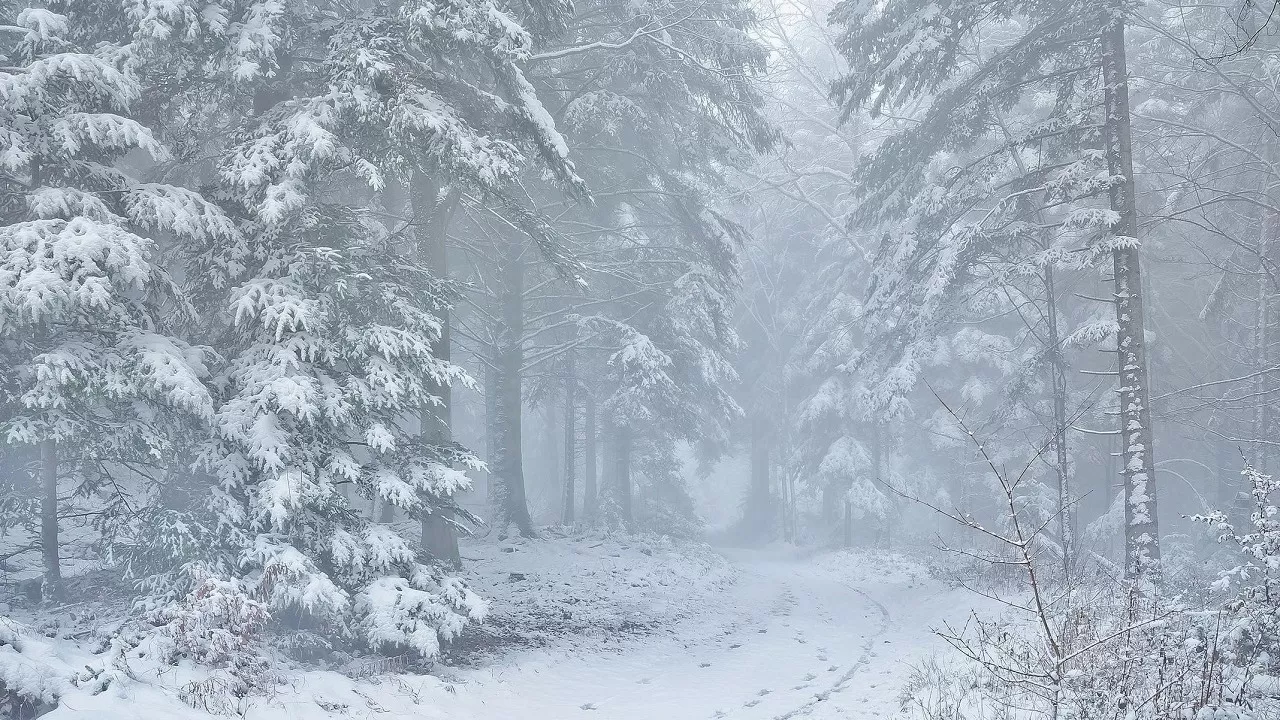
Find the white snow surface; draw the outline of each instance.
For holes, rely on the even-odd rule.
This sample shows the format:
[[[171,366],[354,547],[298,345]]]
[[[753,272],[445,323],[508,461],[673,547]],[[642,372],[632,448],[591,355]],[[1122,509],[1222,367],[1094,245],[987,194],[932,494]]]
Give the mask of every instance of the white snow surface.
[[[356,679],[338,673],[281,668],[279,683],[268,696],[254,698],[243,714],[246,720],[361,718],[433,720],[633,720],[835,718],[886,718],[898,715],[898,696],[914,664],[945,648],[929,628],[947,620],[964,620],[974,596],[931,579],[922,565],[881,549],[810,554],[784,547],[755,550],[720,550],[653,537],[574,535],[549,528],[541,539],[463,542],[467,582],[490,602],[490,617],[481,631],[465,636],[475,649],[429,675],[382,674]],[[175,689],[194,676],[190,668],[147,669],[139,665],[128,678],[121,672],[106,691],[94,695],[94,682],[64,687],[61,706],[46,718],[185,720],[210,716],[181,702]],[[110,654],[92,655],[79,643],[35,636],[40,658],[69,673],[86,665],[101,667]]]

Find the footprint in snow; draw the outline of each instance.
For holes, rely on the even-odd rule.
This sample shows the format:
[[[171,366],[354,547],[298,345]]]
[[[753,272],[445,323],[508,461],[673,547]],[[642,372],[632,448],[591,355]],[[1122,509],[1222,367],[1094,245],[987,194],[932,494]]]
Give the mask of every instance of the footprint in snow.
[[[762,689],[756,694],[761,697],[762,697],[767,695],[771,693],[771,691],[767,689]]]
[[[701,662],[699,665],[700,668],[705,668],[710,666],[712,664],[709,662]]]
[[[754,707],[760,703],[760,699],[754,699],[744,703],[744,707]]]
[[[827,668],[827,672],[833,672],[837,670],[839,666],[835,665],[832,665]]]
[[[809,673],[805,675],[803,679],[806,681],[810,681],[815,680],[817,676],[813,673]]]
[[[596,704],[588,702],[581,705],[579,709],[586,710],[593,710],[597,709]]]
[[[828,660],[827,656],[821,653],[818,657],[819,662],[820,661],[824,661],[824,662]]]
[[[651,683],[651,678],[645,678],[640,679],[636,682],[639,684],[646,685]]]

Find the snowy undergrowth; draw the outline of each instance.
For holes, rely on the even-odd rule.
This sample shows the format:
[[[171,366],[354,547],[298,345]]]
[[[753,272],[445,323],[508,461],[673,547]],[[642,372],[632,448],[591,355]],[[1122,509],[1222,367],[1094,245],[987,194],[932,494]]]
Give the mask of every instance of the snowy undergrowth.
[[[864,549],[839,550],[815,557],[816,566],[839,576],[847,582],[852,582],[864,587],[879,587],[905,584],[909,586],[923,581],[934,574],[922,561],[899,553]]]
[[[630,535],[554,527],[545,528],[540,539],[511,538],[503,541],[481,541],[463,546],[468,584],[490,603],[488,621],[467,629],[451,653],[452,661],[474,663],[512,646],[546,646],[567,638],[580,648],[585,644],[609,645],[631,635],[661,631],[702,610],[735,581],[736,571],[724,558],[705,545],[646,534]]]
[[[395,660],[357,658],[326,671],[275,656],[262,671],[268,678],[264,693],[241,699],[218,688],[234,679],[225,672],[197,667],[185,659],[174,663],[162,637],[139,634],[126,594],[91,594],[92,587],[111,587],[98,576],[70,579],[70,595],[85,599],[58,607],[12,606],[0,632],[0,672],[22,681],[22,693],[38,699],[39,712],[57,704],[49,719],[94,717],[99,720],[189,718],[211,715],[313,719],[375,715],[386,717],[444,718],[457,684],[467,684],[470,671],[486,675],[488,663],[531,647],[565,646],[601,651],[641,634],[672,633],[681,622],[701,613],[736,580],[737,570],[708,546],[643,535],[614,535],[547,527],[539,539],[479,540],[463,543],[466,581],[490,604],[489,620],[456,641],[446,656],[448,662],[474,669],[439,667],[430,675],[411,675]]]

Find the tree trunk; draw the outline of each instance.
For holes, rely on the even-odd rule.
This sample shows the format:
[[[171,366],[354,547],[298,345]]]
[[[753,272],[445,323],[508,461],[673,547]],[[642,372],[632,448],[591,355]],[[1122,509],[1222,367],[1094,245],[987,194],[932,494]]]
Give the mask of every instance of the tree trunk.
[[[1233,463],[1239,460],[1239,456],[1232,456],[1230,444],[1220,439],[1215,439],[1213,445],[1213,456],[1211,466],[1215,472],[1214,482],[1215,492],[1215,508],[1206,508],[1206,512],[1217,510],[1227,514],[1230,522],[1235,522],[1236,488],[1232,480],[1239,477],[1239,473]],[[1219,416],[1215,413],[1208,423],[1209,430],[1218,430],[1222,424]]]
[[[1075,532],[1074,518],[1069,499],[1067,435],[1067,395],[1066,364],[1060,337],[1054,267],[1052,263],[1047,263],[1044,269],[1046,335],[1047,349],[1050,359],[1050,365],[1053,417],[1050,435],[1054,454],[1054,463],[1061,556],[1064,578],[1068,575],[1071,563],[1071,549]],[[1041,209],[1033,209],[1029,196],[1024,196],[1018,200],[1028,214],[1033,214],[1040,225],[1047,226]],[[1012,158],[1024,175],[1030,174],[1020,152],[1011,151]],[[1051,246],[1050,237],[1040,235],[1041,249],[1047,251]]]
[[[1257,252],[1258,265],[1257,274],[1257,293],[1252,343],[1255,375],[1252,385],[1255,405],[1252,420],[1253,457],[1250,462],[1259,472],[1266,473],[1268,468],[1268,445],[1262,438],[1270,438],[1270,402],[1265,399],[1268,379],[1266,370],[1269,366],[1271,284],[1272,280],[1268,274],[1270,236],[1275,230],[1275,213],[1263,209]]]
[[[496,365],[496,430],[495,437],[496,473],[499,486],[499,509],[503,526],[515,524],[522,536],[533,537],[534,533],[528,508],[522,459],[522,398],[524,261],[523,257],[524,243],[511,240],[504,258],[501,312],[502,326],[499,331]]]
[[[584,439],[583,514],[586,521],[594,520],[598,511],[597,440],[597,420],[595,399],[593,393],[587,392],[584,399]]]
[[[769,467],[770,452],[768,426],[764,418],[757,413],[751,420],[750,484],[746,516],[746,531],[752,536],[763,538],[769,536],[772,506]]]
[[[44,570],[44,582],[43,595],[45,600],[60,600],[63,596],[63,586],[60,568],[59,543],[58,494],[58,454],[56,440],[45,440],[40,444],[42,494],[41,499],[41,545]]]
[[[1051,356],[1053,418],[1052,443],[1054,450],[1059,530],[1064,578],[1070,573],[1075,532],[1075,514],[1070,505],[1069,488],[1067,438],[1067,394],[1066,365],[1060,339],[1053,265],[1046,265],[1044,272],[1046,296],[1047,339]]]
[[[834,526],[838,518],[837,503],[838,505],[838,491],[833,487],[832,483],[825,483],[821,490],[821,502],[823,523],[828,529]]]
[[[877,487],[883,482],[882,465],[883,448],[882,443],[882,429],[879,422],[874,422],[872,426],[872,450],[873,478]],[[886,517],[883,526],[883,536],[886,548],[892,546],[892,517]],[[889,501],[891,507],[892,500]]]
[[[622,520],[629,525],[633,522],[633,511],[632,504],[633,498],[632,483],[630,473],[630,460],[632,441],[632,429],[626,425],[620,425],[615,430],[614,440],[615,444],[615,489],[617,505]]]
[[[557,495],[563,497],[563,471],[562,464],[563,436],[559,434],[560,423],[557,414],[562,409],[554,397],[549,397],[543,408],[541,421],[537,425],[541,435],[533,463],[534,467],[539,467],[543,478],[542,487],[553,498],[551,507],[553,512],[563,509],[556,507],[554,499]],[[534,482],[533,487],[538,489],[538,483]]]
[[[844,521],[843,525],[844,547],[849,548],[853,546],[853,529],[852,506],[851,500],[846,496],[844,503]]]
[[[395,520],[395,506],[391,503],[384,500],[375,501],[375,503],[380,502],[380,512],[378,515],[378,521],[383,524],[392,524]]]
[[[449,272],[447,258],[447,232],[455,200],[442,198],[440,184],[427,173],[416,171],[411,179],[410,196],[418,249],[432,275],[445,280]],[[423,549],[442,563],[456,567],[461,565],[457,533],[450,510],[438,509],[434,512],[423,512],[420,517],[420,541]],[[433,445],[442,446],[452,444],[451,387],[443,383],[432,383],[428,390],[440,399],[438,406],[424,409],[420,417],[422,435]],[[431,345],[432,355],[448,362],[451,356],[451,320],[448,306],[437,310],[441,325],[441,332]],[[389,521],[395,509],[388,503],[383,512]]]
[[[1120,413],[1126,521],[1125,536],[1126,576],[1136,581],[1159,582],[1161,575],[1153,433],[1149,403],[1149,375],[1144,330],[1144,318],[1137,216],[1130,121],[1124,11],[1121,3],[1113,2],[1102,37],[1102,59],[1106,116],[1104,125],[1110,174],[1120,179],[1110,189],[1110,207],[1120,218],[1114,229],[1118,241],[1113,252],[1119,379]]]
[[[501,517],[501,485],[497,478],[496,470],[497,464],[497,443],[498,427],[497,420],[498,410],[497,371],[492,365],[486,365],[483,371],[483,387],[485,406],[485,451],[484,458],[486,465],[485,475],[487,502],[495,517]]]
[[[564,485],[563,522],[567,525],[575,522],[575,496],[576,444],[576,387],[575,364],[573,354],[569,352],[566,359],[565,397],[564,414]]]

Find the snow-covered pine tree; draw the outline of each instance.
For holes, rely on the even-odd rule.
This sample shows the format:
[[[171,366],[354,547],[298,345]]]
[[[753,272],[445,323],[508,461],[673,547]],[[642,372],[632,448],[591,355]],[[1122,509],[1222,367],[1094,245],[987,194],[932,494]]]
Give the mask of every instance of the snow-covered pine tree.
[[[571,143],[578,147],[583,175],[592,186],[611,189],[591,208],[568,208],[560,220],[566,234],[574,234],[582,257],[593,258],[584,299],[567,301],[569,314],[580,319],[579,345],[600,346],[592,338],[599,334],[618,350],[580,362],[576,374],[603,373],[584,380],[599,396],[612,503],[626,519],[632,506],[632,467],[666,468],[668,461],[655,458],[632,462],[632,455],[669,452],[675,440],[698,441],[707,449],[724,446],[731,424],[740,412],[731,394],[737,378],[728,360],[739,344],[730,319],[739,278],[738,256],[744,236],[740,227],[716,210],[729,168],[745,166],[752,153],[771,149],[779,134],[763,115],[763,99],[754,80],[764,70],[765,48],[750,34],[758,21],[752,9],[737,1],[691,4],[665,1],[629,5],[606,2],[582,4],[557,45],[536,55],[535,78]],[[588,78],[582,69],[600,65],[604,71]]]
[[[744,197],[735,213],[752,237],[744,253],[744,286],[738,310],[738,324],[746,347],[736,360],[743,382],[737,394],[751,420],[752,477],[741,530],[756,537],[773,530],[760,519],[777,522],[769,479],[774,473],[786,479],[792,501],[784,516],[796,516],[798,529],[819,534],[842,533],[846,509],[861,522],[884,516],[889,504],[871,466],[869,418],[859,406],[861,390],[845,370],[861,339],[857,327],[868,269],[865,233],[844,223],[852,208],[852,170],[878,134],[858,121],[840,125],[840,108],[829,96],[831,83],[845,68],[824,20],[830,5],[779,1],[768,4],[761,30],[777,52],[767,106],[770,118],[784,131],[789,143],[743,172]],[[818,505],[816,522],[805,527],[812,500]]]
[[[1064,434],[1061,344],[1050,272],[1054,266],[1071,267],[1076,243],[1086,245],[1090,256],[1110,259],[1117,286],[1113,328],[1121,351],[1120,410],[1125,462],[1127,563],[1131,575],[1158,574],[1158,547],[1147,379],[1136,240],[1123,35],[1127,5],[1047,2],[954,3],[941,12],[928,3],[905,0],[878,6],[849,2],[837,6],[831,18],[844,28],[840,43],[845,56],[871,59],[837,83],[836,91],[848,111],[866,107],[874,116],[888,110],[916,115],[873,155],[860,179],[864,203],[858,218],[886,230],[868,303],[875,348],[884,348],[899,373],[923,366],[931,349],[920,340],[938,336],[963,304],[954,302],[960,289],[983,283],[1003,294],[1024,265],[1045,272],[1042,290],[1011,301],[1015,306],[1028,301],[1055,309],[1044,316],[1050,340],[1043,355],[1051,363],[1055,397],[1052,436],[1060,448]],[[1029,240],[1041,246],[1034,251],[1016,249]]]
[[[533,41],[516,16],[487,3],[380,2],[363,4],[298,0],[286,3],[215,3],[216,13],[159,7],[145,20],[212,49],[210,60],[191,67],[190,93],[172,112],[214,119],[191,144],[214,148],[219,197],[240,219],[241,243],[209,243],[192,260],[209,321],[208,335],[227,355],[213,378],[217,391],[213,438],[200,447],[199,464],[213,479],[207,509],[158,515],[159,532],[175,549],[204,551],[175,567],[154,556],[144,558],[152,589],[171,600],[201,592],[210,579],[231,581],[277,616],[366,649],[398,648],[431,657],[469,621],[483,616],[484,603],[392,529],[363,514],[361,505],[373,501],[415,515],[438,514],[450,523],[466,519],[451,497],[470,483],[463,470],[478,463],[470,453],[431,431],[445,387],[471,383],[461,369],[433,352],[443,336],[441,314],[451,301],[446,282],[428,271],[433,215],[446,190],[500,203],[517,171],[535,159],[572,192],[582,192],[563,141],[520,70]],[[375,210],[390,189],[434,184],[438,197],[413,197],[409,219],[397,207]],[[526,8],[540,22],[553,20],[556,7]]]
[[[81,517],[91,517],[103,536],[130,505],[127,493],[147,494],[146,480],[156,478],[175,453],[182,430],[197,430],[213,417],[213,402],[205,385],[208,352],[180,339],[193,314],[191,304],[162,261],[160,238],[184,242],[227,242],[237,237],[236,228],[220,211],[193,192],[176,186],[139,182],[122,159],[136,151],[161,160],[167,153],[149,129],[128,114],[140,95],[139,52],[129,36],[103,37],[100,29],[76,15],[73,2],[31,8],[8,3],[0,7],[0,42],[7,65],[0,77],[0,132],[5,150],[0,161],[0,218],[0,428],[7,452],[34,458],[39,484],[38,547],[42,550],[47,596],[58,597],[61,587],[59,556],[60,506],[65,502],[86,502]]]
[[[1206,471],[1204,493],[1218,509],[1244,513],[1248,489],[1235,472],[1241,447],[1255,470],[1269,473],[1275,452],[1267,439],[1275,434],[1277,420],[1269,398],[1277,386],[1269,370],[1275,363],[1280,336],[1275,272],[1279,249],[1280,217],[1277,212],[1280,148],[1271,129],[1279,122],[1277,69],[1268,57],[1277,50],[1275,38],[1265,29],[1269,7],[1193,4],[1175,13],[1151,7],[1140,17],[1144,41],[1134,44],[1134,64],[1149,81],[1134,103],[1134,117],[1147,141],[1135,148],[1141,170],[1153,178],[1144,189],[1155,227],[1171,256],[1196,253],[1206,247],[1213,259],[1212,287],[1188,292],[1192,277],[1153,277],[1149,283],[1154,335],[1165,336],[1163,324],[1202,334],[1204,344],[1158,355],[1175,388],[1201,385],[1206,364],[1220,370],[1210,391],[1167,393],[1165,415],[1188,416],[1211,432],[1197,434]],[[1177,321],[1183,301],[1196,304],[1186,310],[1199,313],[1202,324]],[[1251,77],[1248,87],[1235,81],[1234,77]],[[1255,36],[1244,49],[1241,37]],[[1193,174],[1184,169],[1191,165],[1201,169]]]

